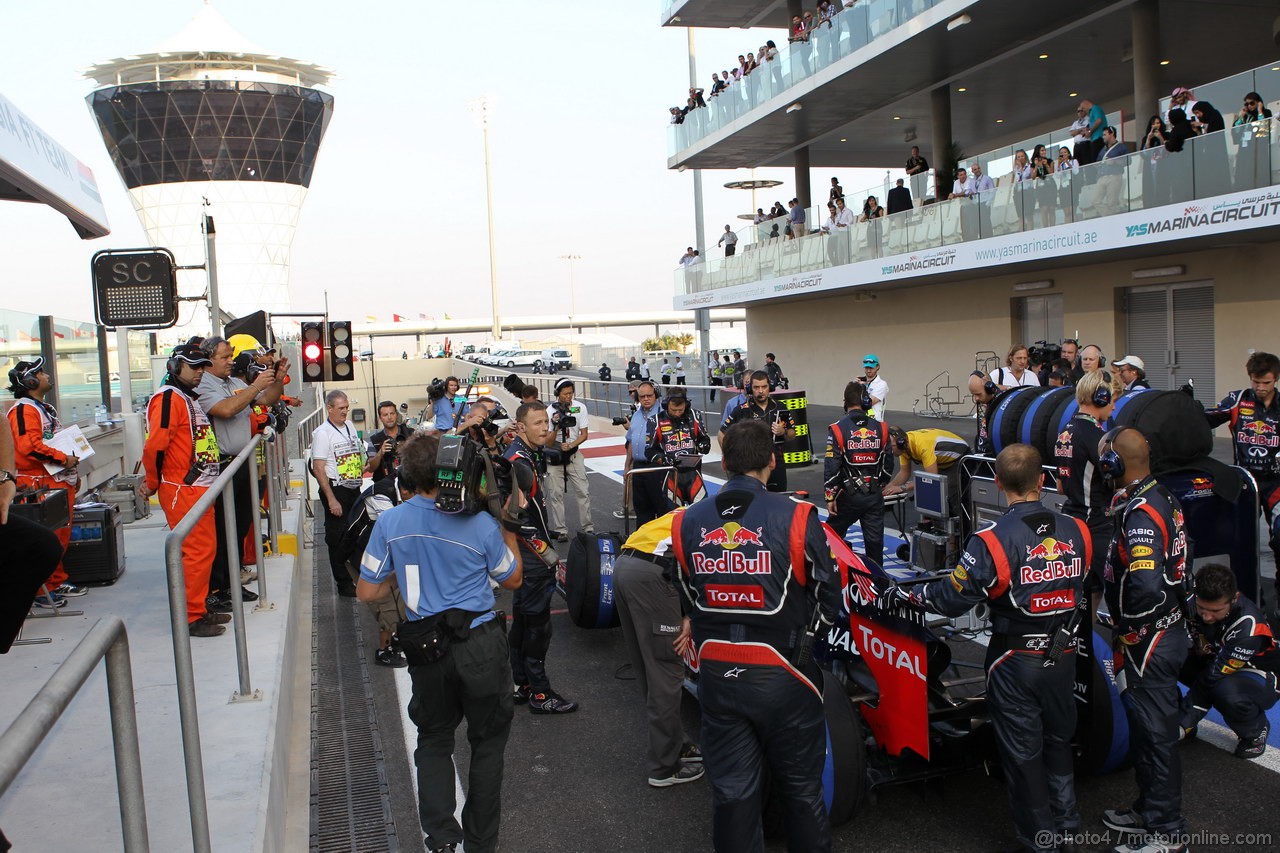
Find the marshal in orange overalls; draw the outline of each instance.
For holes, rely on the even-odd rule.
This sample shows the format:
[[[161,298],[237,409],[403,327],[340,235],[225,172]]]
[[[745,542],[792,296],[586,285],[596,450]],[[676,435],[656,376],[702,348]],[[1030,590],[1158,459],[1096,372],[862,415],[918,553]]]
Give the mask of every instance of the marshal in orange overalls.
[[[65,471],[49,475],[44,463],[63,465],[67,462],[67,455],[45,443],[61,426],[54,408],[29,397],[20,397],[8,412],[15,443],[15,460],[17,472],[17,485],[19,489],[46,489],[59,488],[67,491],[68,523],[54,531],[65,553],[71,538],[71,514],[75,504],[77,476],[74,471]],[[57,566],[46,582],[49,590],[55,590],[69,579],[60,559]]]

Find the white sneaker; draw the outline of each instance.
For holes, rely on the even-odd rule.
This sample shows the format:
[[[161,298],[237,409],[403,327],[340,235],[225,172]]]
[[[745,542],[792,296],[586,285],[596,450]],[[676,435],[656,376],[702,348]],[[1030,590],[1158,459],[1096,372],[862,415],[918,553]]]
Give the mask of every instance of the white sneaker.
[[[240,574],[241,584],[243,585],[257,580],[258,576],[257,572],[248,568],[242,568]]]
[[[86,595],[87,589],[82,587],[78,587],[68,582],[65,582],[51,591],[65,597],[76,597]]]
[[[692,782],[702,778],[705,772],[701,764],[683,763],[679,769],[668,776],[659,778],[649,777],[648,783],[651,787],[662,788]]]

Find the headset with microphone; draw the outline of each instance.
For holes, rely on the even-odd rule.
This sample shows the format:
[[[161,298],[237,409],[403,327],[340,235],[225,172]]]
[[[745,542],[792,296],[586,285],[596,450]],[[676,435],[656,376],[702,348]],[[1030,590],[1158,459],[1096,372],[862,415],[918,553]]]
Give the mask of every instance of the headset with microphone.
[[[1104,434],[1102,438],[1102,451],[1099,458],[1098,469],[1106,480],[1116,482],[1122,482],[1125,474],[1125,464],[1123,458],[1114,450],[1114,444],[1119,435],[1134,428],[1126,425],[1122,425],[1113,428]]]
[[[18,362],[13,369],[8,370],[8,375],[12,389],[16,391],[22,390],[31,391],[36,389],[39,385],[38,373],[44,369],[45,361],[43,357],[37,357],[31,362]]]

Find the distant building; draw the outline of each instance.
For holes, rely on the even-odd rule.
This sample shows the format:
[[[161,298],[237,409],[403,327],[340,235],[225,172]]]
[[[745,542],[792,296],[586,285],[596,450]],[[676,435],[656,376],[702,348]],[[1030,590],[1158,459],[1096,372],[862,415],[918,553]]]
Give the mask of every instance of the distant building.
[[[87,98],[106,145],[152,243],[172,249],[181,264],[204,263],[202,220],[204,200],[215,223],[221,307],[238,316],[260,309],[281,310],[291,305],[289,290],[290,251],[301,208],[312,179],[319,148],[333,110],[333,96],[314,87],[330,82],[332,71],[309,62],[285,58],[248,42],[207,3],[181,32],[152,51],[98,63],[85,72],[99,87]],[[203,273],[187,273],[186,284],[183,291],[203,289]]]

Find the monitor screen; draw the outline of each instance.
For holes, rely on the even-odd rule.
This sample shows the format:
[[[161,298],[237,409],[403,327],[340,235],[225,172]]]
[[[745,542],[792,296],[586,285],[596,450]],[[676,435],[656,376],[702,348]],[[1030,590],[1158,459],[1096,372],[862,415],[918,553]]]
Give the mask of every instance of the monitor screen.
[[[939,474],[934,474],[922,471],[913,471],[915,488],[914,492],[917,511],[923,516],[938,519],[948,519],[948,511],[946,491],[946,478]]]

